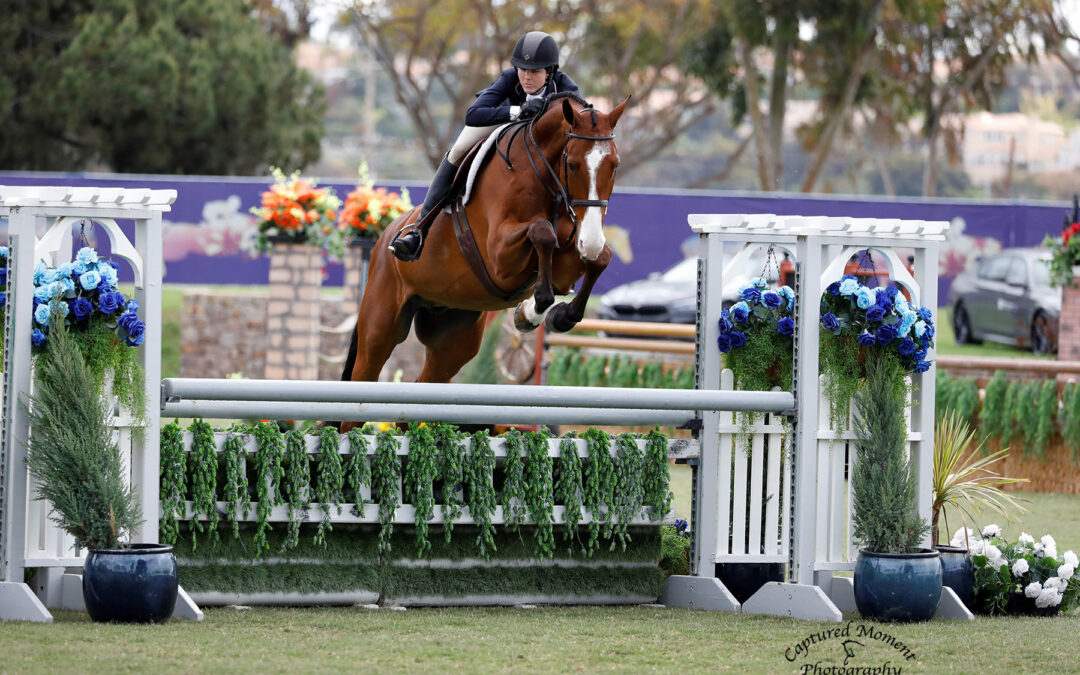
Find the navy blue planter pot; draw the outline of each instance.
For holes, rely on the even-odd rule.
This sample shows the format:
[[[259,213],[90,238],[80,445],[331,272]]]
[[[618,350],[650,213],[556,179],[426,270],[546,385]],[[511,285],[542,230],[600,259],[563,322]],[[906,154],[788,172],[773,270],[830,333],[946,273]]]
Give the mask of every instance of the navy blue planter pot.
[[[973,564],[968,550],[963,547],[936,546],[933,548],[940,553],[942,569],[942,585],[952,588],[955,593],[967,608],[973,610],[974,606],[973,597]]]
[[[942,585],[942,569],[939,552],[935,550],[924,550],[918,553],[904,554],[874,553],[860,549],[854,573],[854,593],[856,606],[863,618],[890,621],[927,621],[934,615],[940,598]]]
[[[172,615],[178,592],[177,563],[171,547],[157,544],[132,544],[129,549],[91,550],[86,559],[83,572],[83,594],[87,610],[91,618],[96,622],[159,623],[168,620]]]

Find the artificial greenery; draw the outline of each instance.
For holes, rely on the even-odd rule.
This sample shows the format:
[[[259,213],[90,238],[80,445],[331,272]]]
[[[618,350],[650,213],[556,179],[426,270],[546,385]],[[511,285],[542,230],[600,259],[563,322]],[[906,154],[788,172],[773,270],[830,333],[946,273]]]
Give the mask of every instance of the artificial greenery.
[[[378,512],[380,528],[378,539],[380,556],[384,557],[391,551],[391,539],[396,510],[400,502],[398,483],[401,467],[401,462],[397,454],[400,444],[398,439],[391,431],[383,431],[377,435],[376,448],[371,467],[371,483],[373,498],[377,498],[379,506]]]
[[[494,526],[491,521],[497,502],[496,493],[493,482],[493,475],[496,462],[487,430],[479,430],[473,434],[470,444],[471,451],[465,462],[466,466],[465,475],[468,487],[470,515],[477,529],[476,543],[479,556],[485,560],[489,559],[492,552],[496,551]]]
[[[109,406],[102,400],[100,388],[95,384],[86,361],[59,315],[55,314],[49,342],[35,360],[34,391],[27,404],[31,431],[27,444],[27,466],[36,483],[36,497],[51,502],[50,519],[76,539],[79,545],[91,549],[113,549],[142,521],[136,493],[124,480],[124,464],[111,427]]]
[[[937,370],[936,375],[935,408],[936,419],[940,420],[947,411],[957,416],[969,425],[974,425],[977,411],[980,405],[980,394],[975,378],[971,377],[951,377],[945,370]]]
[[[601,386],[635,388],[694,388],[694,373],[692,367],[674,366],[666,368],[664,364],[655,360],[638,360],[630,356],[617,356],[611,357],[596,355],[583,356],[579,348],[558,348],[552,350],[552,356],[547,375],[547,384],[569,386]]]
[[[999,370],[991,378],[985,387],[982,408],[980,415],[983,431],[991,436],[1000,438],[1003,429],[1010,424],[1005,417],[1005,399],[1009,384],[1004,372]]]
[[[690,571],[690,538],[673,526],[667,525],[661,527],[662,545],[659,567],[663,572],[665,577],[673,575],[688,575]]]
[[[280,502],[280,494],[275,488],[280,482],[284,474],[282,464],[284,453],[284,442],[282,434],[276,424],[261,422],[253,426],[252,433],[257,439],[257,448],[255,454],[256,496],[256,519],[257,527],[253,542],[257,558],[270,549],[266,533],[271,527],[269,520],[274,506]]]
[[[577,537],[578,527],[582,517],[582,464],[575,440],[577,434],[571,431],[560,440],[560,454],[557,464],[557,479],[554,485],[554,500],[564,506],[564,521],[563,538],[569,550],[573,554],[575,542],[581,543]],[[665,462],[667,453],[665,443]]]
[[[306,450],[306,441],[302,431],[294,429],[285,433],[285,448],[283,468],[283,476],[280,482],[279,501],[286,505],[289,520],[286,532],[285,548],[294,548],[299,541],[300,524],[305,514],[309,501],[307,493],[310,479],[310,460]]]
[[[863,375],[860,357],[862,348],[856,339],[850,336],[835,336],[823,331],[819,338],[819,354],[821,373],[828,375],[823,379],[822,394],[828,403],[830,427],[838,433],[847,429],[850,417],[851,402],[859,390]]]
[[[439,478],[443,486],[442,512],[444,537],[447,542],[451,539],[455,520],[462,515],[464,505],[465,459],[464,435],[454,425],[444,424],[436,424],[433,429],[438,455]]]
[[[589,511],[588,538],[584,548],[584,555],[590,556],[599,549],[599,537],[610,538],[612,533],[610,509],[613,501],[612,494],[615,483],[615,472],[609,449],[611,443],[609,435],[602,430],[591,428],[584,432],[588,453],[582,468],[582,506]]]
[[[177,423],[174,421],[161,429],[160,434],[161,439],[159,449],[161,482],[160,493],[161,512],[159,530],[160,542],[167,544],[175,544],[178,539],[180,521],[186,517],[186,500],[185,502],[187,454],[184,450],[183,431]]]
[[[534,527],[535,553],[537,558],[550,558],[554,556],[553,511],[554,490],[553,481],[553,462],[548,453],[548,439],[550,434],[544,429],[538,432],[526,432],[525,443],[526,454],[523,468],[524,500]]]
[[[555,557],[555,504],[563,505],[566,550],[594,558],[601,536],[609,540],[613,550],[630,542],[629,529],[645,508],[656,521],[671,511],[666,438],[654,429],[641,447],[640,437],[629,433],[616,440],[613,459],[611,436],[594,429],[586,432],[587,459],[583,462],[573,437],[561,439],[558,463],[550,454],[550,435],[545,429],[535,432],[508,431],[503,438],[507,457],[497,481],[495,456],[487,432],[478,432],[468,441],[454,425],[413,425],[408,432],[410,447],[402,470],[398,439],[392,431],[379,433],[370,467],[365,429],[349,431],[347,459],[341,456],[340,438],[332,428],[319,429],[319,450],[314,460],[306,450],[310,439],[294,428],[283,435],[275,424],[263,423],[250,426],[257,447],[251,460],[256,483],[254,524],[244,525],[250,503],[242,427],[234,427],[226,436],[218,462],[213,431],[200,420],[192,424],[192,458],[186,461],[181,430],[174,424],[162,429],[163,467],[163,535],[175,541],[183,515],[184,481],[190,479],[200,515],[222,500],[236,541],[241,530],[249,530],[255,557],[261,556],[277,542],[283,555],[300,546],[300,535],[313,504],[320,504],[321,519],[310,524],[313,545],[327,547],[335,516],[349,497],[354,500],[354,514],[361,516],[368,488],[379,505],[378,553],[384,561],[392,546],[400,480],[407,500],[417,509],[413,528],[406,530],[416,539],[415,556],[426,557],[433,547],[428,531],[436,503],[441,503],[444,541],[450,544],[454,520],[462,516],[466,503],[476,531],[474,547],[481,558],[489,559],[501,539],[492,522],[498,502],[503,504],[505,529],[521,537],[521,528],[529,523],[533,532],[531,555],[537,558]],[[288,526],[281,535],[274,534],[270,525],[272,509],[281,504],[288,506]],[[204,523],[196,520],[186,526],[194,533],[204,532]],[[592,519],[585,528],[578,528],[588,507]],[[220,498],[216,495],[218,466],[223,476]],[[191,464],[190,476],[183,475],[184,461]],[[587,545],[578,535],[588,529]],[[178,503],[180,511],[170,510],[169,503]]]
[[[1075,383],[1070,383],[1065,386],[1062,398],[1062,404],[1059,411],[1058,419],[1061,429],[1061,434],[1065,444],[1071,451],[1074,463],[1080,462],[1080,387]]]
[[[856,413],[854,422],[857,456],[852,477],[853,535],[863,549],[878,553],[915,553],[929,526],[917,513],[917,482],[906,453],[906,431],[905,410],[907,390],[904,368],[893,351],[868,350],[866,357],[866,386],[857,392],[854,399]]]
[[[613,520],[611,548],[619,547],[624,551],[629,540],[628,527],[640,512],[643,494],[643,469],[644,451],[639,447],[635,434],[623,433],[616,438],[616,459],[613,463],[615,481],[613,490],[611,507]]]
[[[197,533],[207,532],[211,543],[216,542],[219,538],[217,527],[219,521],[216,500],[217,455],[213,429],[204,420],[194,420],[189,428],[192,435],[192,449],[189,465],[191,472],[192,504],[192,544],[195,548]],[[205,527],[200,517],[201,513],[206,519]]]
[[[354,428],[347,433],[350,453],[344,468],[345,483],[357,516],[362,513],[366,502],[363,491],[365,487],[370,491],[372,484],[371,469],[367,457],[369,448],[366,436],[361,429]]]
[[[673,495],[669,488],[670,484],[670,474],[668,462],[668,446],[667,437],[662,434],[658,428],[653,428],[646,436],[646,446],[642,469],[642,493],[641,502],[642,506],[651,508],[650,520],[656,521],[663,520],[671,510]]]
[[[224,465],[225,483],[222,498],[226,505],[226,518],[231,524],[234,539],[239,538],[239,518],[246,518],[250,509],[244,445],[244,437],[238,433],[228,433],[223,444],[222,459]]]
[[[434,482],[438,473],[438,449],[430,425],[413,423],[408,428],[409,452],[405,468],[403,498],[411,503],[415,510],[416,548],[417,556],[421,557],[430,547],[427,537],[429,522],[434,514]]]
[[[319,430],[319,451],[316,482],[314,492],[314,501],[319,503],[322,515],[313,540],[318,544],[326,546],[326,534],[332,531],[332,511],[335,507],[339,515],[342,510],[341,504],[344,500],[345,475],[340,456],[340,438],[334,427],[326,426]]]
[[[505,450],[504,479],[501,500],[503,508],[504,521],[507,527],[516,532],[520,532],[520,527],[525,521],[527,513],[523,454],[524,450],[524,437],[521,432],[516,429],[510,429],[503,436]]]

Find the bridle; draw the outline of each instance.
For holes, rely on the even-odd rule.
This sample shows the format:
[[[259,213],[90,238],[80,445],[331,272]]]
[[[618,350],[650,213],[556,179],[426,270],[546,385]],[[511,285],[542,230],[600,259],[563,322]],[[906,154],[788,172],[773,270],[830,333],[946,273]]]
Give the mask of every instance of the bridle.
[[[526,155],[534,173],[548,192],[552,199],[552,209],[550,221],[556,232],[556,248],[561,248],[557,238],[557,220],[561,209],[565,208],[573,225],[571,232],[564,245],[571,245],[579,227],[579,221],[574,211],[574,207],[608,207],[608,199],[572,199],[564,185],[569,182],[568,171],[568,148],[570,139],[578,139],[596,142],[614,140],[614,134],[601,136],[589,136],[568,131],[563,147],[561,159],[562,179],[553,166],[548,162],[535,138],[533,129],[536,121],[546,112],[546,108],[534,117],[519,123],[513,123],[502,130],[496,141],[497,151],[504,161],[508,169],[514,169],[509,157],[509,150],[516,136],[523,130],[527,131]],[[555,184],[555,188],[551,187],[533,159],[534,149]],[[502,137],[513,128],[505,153],[499,146]]]

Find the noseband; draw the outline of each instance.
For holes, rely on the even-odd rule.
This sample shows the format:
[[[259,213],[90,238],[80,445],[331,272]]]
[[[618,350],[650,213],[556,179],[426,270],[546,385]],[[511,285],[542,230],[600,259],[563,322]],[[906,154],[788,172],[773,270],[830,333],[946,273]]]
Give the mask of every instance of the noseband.
[[[511,171],[513,166],[509,159],[509,149],[518,133],[527,129],[529,142],[525,144],[526,154],[534,173],[548,192],[552,199],[552,211],[550,221],[556,233],[556,248],[561,248],[557,238],[557,220],[561,209],[565,209],[571,220],[573,228],[564,245],[568,245],[573,241],[579,227],[579,221],[573,209],[577,207],[608,207],[608,199],[572,199],[563,183],[568,183],[568,146],[570,139],[588,140],[594,142],[613,140],[615,135],[591,136],[568,132],[563,147],[561,160],[562,170],[562,180],[552,165],[548,162],[535,138],[533,128],[541,114],[514,126],[505,154],[500,148],[498,151]],[[539,156],[555,184],[555,190],[550,186],[533,159],[533,149]],[[500,134],[498,141],[511,127],[507,127]]]

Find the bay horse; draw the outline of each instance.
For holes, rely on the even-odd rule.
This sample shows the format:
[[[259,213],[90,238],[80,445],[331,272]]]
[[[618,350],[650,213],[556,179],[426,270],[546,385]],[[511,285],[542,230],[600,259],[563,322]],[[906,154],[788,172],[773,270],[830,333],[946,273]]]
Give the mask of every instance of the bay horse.
[[[587,301],[597,278],[609,263],[612,256],[601,229],[619,158],[613,132],[629,98],[605,114],[570,92],[550,96],[544,109],[531,119],[504,126],[495,144],[497,153],[478,173],[464,215],[490,282],[485,283],[467,261],[455,233],[455,218],[440,207],[425,239],[423,254],[415,263],[398,261],[387,246],[401,229],[415,225],[418,207],[402,215],[383,232],[372,251],[367,282],[341,380],[375,381],[394,348],[406,338],[411,324],[427,352],[418,382],[447,382],[478,352],[484,332],[484,312],[515,307],[517,329],[530,332],[546,320],[548,330],[565,333],[583,318]],[[571,301],[555,304],[555,294],[565,295],[583,277],[580,289]]]

